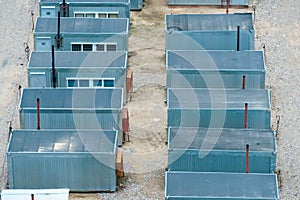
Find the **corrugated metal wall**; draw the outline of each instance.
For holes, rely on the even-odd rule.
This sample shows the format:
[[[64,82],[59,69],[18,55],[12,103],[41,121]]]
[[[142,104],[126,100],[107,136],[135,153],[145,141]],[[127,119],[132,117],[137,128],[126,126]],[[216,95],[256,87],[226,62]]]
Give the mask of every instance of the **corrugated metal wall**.
[[[179,71],[173,70],[167,70],[167,87],[170,88],[208,88],[206,87],[213,88],[220,88],[224,86],[226,88],[233,88],[238,89],[238,88],[242,89],[243,76],[246,75],[245,85],[247,89],[251,88],[252,89],[261,89],[265,88],[265,72],[256,72],[250,71],[240,72],[238,71],[224,72],[216,70],[214,72],[204,71],[199,71],[195,70],[188,70],[184,71],[184,70]],[[214,81],[220,79],[224,82],[222,86],[218,82]]]
[[[187,171],[210,172],[224,172],[245,173],[246,167],[245,165],[246,155],[245,151],[237,151],[233,150],[229,151],[213,150],[209,151],[201,150],[188,150],[172,149],[168,149],[168,169],[172,171]],[[252,173],[271,173],[275,172],[276,162],[276,156],[271,152],[259,152],[251,151],[249,154],[249,171]],[[200,153],[207,154],[204,158],[200,158]]]
[[[219,127],[214,127],[212,122],[219,119],[211,119],[212,113],[216,116],[221,116],[226,115],[225,117],[224,124],[223,128],[244,128],[244,110],[218,110],[211,108],[205,110],[193,109],[182,109],[168,109],[168,126],[196,127],[215,128],[221,128]],[[269,109],[261,110],[251,109],[251,105],[249,105],[248,118],[248,128],[255,129],[270,129],[271,113]],[[198,118],[200,120],[194,120]]]
[[[169,50],[237,50],[237,31],[227,30],[229,31],[175,31],[171,30],[166,32],[166,49]],[[246,30],[240,30],[240,50],[255,50],[254,41],[255,32],[251,30],[252,31]]]
[[[70,188],[71,191],[116,191],[116,174],[115,169],[107,166],[98,160],[102,160],[106,163],[110,163],[110,166],[115,166],[115,162],[116,156],[111,154],[100,154],[95,157],[89,154],[75,153],[32,153],[20,152],[18,153],[8,153],[8,158],[9,182],[9,187],[13,189],[38,189],[61,188]]]
[[[168,4],[171,5],[226,5],[226,0],[225,1],[219,0],[168,0]],[[249,0],[230,0],[230,5],[237,5],[248,6],[249,4]]]
[[[134,10],[132,11],[138,10],[142,10],[143,6],[143,0],[130,0],[130,10]]]

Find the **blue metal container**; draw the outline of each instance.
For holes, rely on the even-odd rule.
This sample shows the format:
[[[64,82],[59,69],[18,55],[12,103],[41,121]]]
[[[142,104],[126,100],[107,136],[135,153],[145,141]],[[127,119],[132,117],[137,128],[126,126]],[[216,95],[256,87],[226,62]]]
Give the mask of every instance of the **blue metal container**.
[[[167,51],[166,58],[167,82],[167,88],[229,88],[242,89],[243,85],[247,89],[265,89],[265,70],[264,55],[263,51],[222,51],[218,50],[204,51],[198,51],[180,50],[178,51]]]
[[[17,130],[12,133],[7,151],[8,175],[9,189],[45,189],[68,188],[72,191],[88,192],[91,191],[116,191],[116,164],[117,142],[117,131],[103,131],[71,130],[44,130],[40,131],[34,130]]]
[[[40,10],[40,17],[56,17],[59,11],[60,11],[61,16],[68,17],[88,17],[93,18],[91,17],[98,18],[130,18],[130,0],[66,0],[66,5],[63,5],[62,0],[39,0]],[[65,6],[65,10],[64,7],[62,7]]]
[[[279,200],[277,178],[275,174],[247,174],[231,173],[187,172],[166,172],[166,188],[165,199],[168,200],[229,200]]]
[[[111,19],[80,18],[60,18],[60,33],[58,37],[58,19],[54,18],[38,17],[36,23],[34,33],[34,49],[37,51],[51,51],[51,46],[54,45],[56,51],[128,51],[128,46],[129,19],[125,18]]]
[[[226,0],[168,0],[168,5],[207,5],[222,6],[226,6]],[[237,6],[248,6],[249,4],[249,0],[230,0],[230,5]]]
[[[178,14],[166,15],[166,50],[239,50],[254,50],[254,38],[255,34],[252,13],[236,13],[234,14]],[[240,31],[238,31],[238,26],[240,27]]]
[[[171,171],[187,171],[210,172],[221,172],[246,173],[246,144],[249,144],[249,172],[254,173],[275,173],[276,165],[276,139],[273,131],[265,130],[233,129],[217,129],[195,128],[176,128],[170,127],[168,133],[168,169]]]
[[[191,89],[187,88],[181,89],[168,89],[167,91],[168,117],[168,126],[183,127],[193,127],[216,128],[244,128],[246,123],[246,127],[252,129],[270,129],[271,110],[270,99],[270,90],[255,90],[247,89],[249,90],[231,89]],[[248,104],[246,109],[245,103]]]
[[[75,89],[67,88],[45,89],[39,88],[41,89],[34,88],[36,89],[24,89],[23,92],[20,104],[20,129],[35,129],[38,127],[37,100],[39,97],[40,105],[40,129],[72,129],[107,130],[118,130],[118,144],[120,147],[123,143],[122,116],[123,100],[123,91],[121,88],[109,89],[105,88],[101,89]]]

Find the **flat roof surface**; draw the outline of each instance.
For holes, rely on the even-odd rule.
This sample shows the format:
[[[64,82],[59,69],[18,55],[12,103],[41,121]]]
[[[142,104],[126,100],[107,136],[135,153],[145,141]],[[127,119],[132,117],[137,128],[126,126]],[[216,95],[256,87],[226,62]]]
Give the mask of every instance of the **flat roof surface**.
[[[235,70],[250,71],[265,71],[264,58],[263,51],[218,51],[220,50],[212,51],[214,50],[208,51],[198,51],[182,50],[180,51],[167,51],[167,69],[184,70],[209,70],[214,71],[218,70],[219,71],[225,70],[227,71],[232,70],[237,71]]]
[[[34,130],[17,130],[12,133],[8,149],[8,153],[26,153],[32,152],[36,153],[59,152],[86,152],[109,153],[114,153],[116,149],[116,143],[117,131],[95,131],[65,130],[44,130],[40,131]]]
[[[275,152],[275,136],[273,131],[261,130],[237,129],[217,129],[195,128],[189,128],[179,127],[181,128],[169,127],[168,138],[169,149],[180,149],[207,150],[206,146],[213,143],[213,150],[240,150],[244,151],[246,148],[246,144],[249,144],[249,151],[264,151]],[[202,146],[205,141],[206,145]]]
[[[125,52],[85,52],[63,51],[56,51],[54,55],[55,65],[56,68],[77,68],[81,67],[100,68],[108,68],[113,67],[122,68],[120,67],[126,68],[127,64],[127,53]],[[28,66],[28,68],[52,68],[52,52],[41,52],[35,51],[32,52]]]
[[[174,14],[166,15],[166,30],[169,31],[173,30],[174,31],[193,31],[200,30],[204,31],[223,30],[229,30],[227,31],[237,30],[237,26],[240,26],[240,30],[247,30],[252,31],[254,30],[252,13],[235,13],[233,14]]]
[[[253,110],[257,109],[259,110],[263,109],[265,110],[270,109],[270,91],[263,89],[248,89],[244,90],[238,89],[205,89],[199,88],[193,89],[187,88],[181,89],[169,88],[167,91],[167,100],[169,109],[219,109],[223,110],[236,109],[240,109],[244,110],[245,106],[245,103],[248,103],[248,109]]]
[[[37,103],[37,98],[41,99],[40,100],[40,109],[50,109],[71,110],[90,109],[94,110],[111,109],[121,109],[123,102],[123,90],[120,88],[115,88],[109,89],[105,88],[101,89],[91,88],[80,88],[76,89],[68,88],[39,88],[41,89],[35,88],[34,89],[28,88],[24,88],[23,91],[20,105],[20,109],[36,109]]]
[[[97,18],[81,18],[61,17],[60,29],[61,33],[86,34],[109,34],[128,33],[128,19],[126,18],[107,19]],[[57,33],[57,27],[58,19],[54,18],[38,17],[36,23],[34,33]]]
[[[203,198],[207,197],[219,199],[236,199],[278,199],[277,180],[276,175],[272,174],[247,174],[239,173],[241,174],[233,173],[212,173],[190,172],[166,172],[166,197],[182,197],[180,198],[189,197],[194,199],[199,198]]]

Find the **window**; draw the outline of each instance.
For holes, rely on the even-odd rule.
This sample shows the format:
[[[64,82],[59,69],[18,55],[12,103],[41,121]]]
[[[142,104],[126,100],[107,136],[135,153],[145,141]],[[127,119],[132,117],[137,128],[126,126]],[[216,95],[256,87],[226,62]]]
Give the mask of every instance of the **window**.
[[[114,87],[115,79],[113,78],[109,78],[93,79],[89,79],[73,78],[69,78],[71,79],[67,79],[67,87]]]
[[[46,15],[51,15],[51,12],[46,12]]]
[[[74,17],[85,18],[118,18],[118,12],[109,12],[93,13],[92,12],[90,13],[91,12],[85,13],[81,12],[77,13],[75,11],[74,16]]]
[[[94,13],[87,13],[86,16],[86,18],[95,18],[96,14]]]
[[[108,14],[108,18],[118,18],[118,14]]]
[[[93,45],[91,44],[83,44],[83,51],[92,51],[93,49]]]
[[[96,51],[105,51],[105,45],[103,44],[96,44]]]
[[[84,13],[75,13],[75,17],[78,18],[84,18],[85,17]]]
[[[72,44],[72,51],[81,51],[81,44]]]
[[[117,51],[117,44],[110,43],[106,44],[105,43],[102,43],[98,44],[72,44],[72,51]]]
[[[107,44],[106,47],[106,51],[116,51],[116,44]]]

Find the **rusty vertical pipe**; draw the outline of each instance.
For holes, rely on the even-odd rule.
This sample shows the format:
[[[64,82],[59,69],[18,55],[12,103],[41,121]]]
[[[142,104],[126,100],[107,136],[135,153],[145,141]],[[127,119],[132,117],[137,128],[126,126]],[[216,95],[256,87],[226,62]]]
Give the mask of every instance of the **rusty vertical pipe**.
[[[36,101],[37,105],[37,130],[40,130],[40,100],[41,99],[37,98],[37,103]]]
[[[66,17],[66,4],[65,0],[63,0],[62,7],[63,5],[63,17]]]
[[[247,76],[243,75],[242,80],[242,89],[244,90],[245,89],[245,85],[246,77]]]
[[[57,40],[56,41],[57,45],[57,49],[61,48],[60,47],[60,12],[58,12],[58,16],[57,29]]]
[[[31,194],[31,200],[32,200],[36,199],[34,198],[34,194]]]
[[[248,103],[245,103],[244,119],[244,127],[245,129],[248,128]]]
[[[247,144],[246,147],[246,173],[249,173],[249,144]]]
[[[56,77],[55,66],[55,62],[54,49],[54,45],[52,45],[52,78],[53,88],[56,88]]]
[[[226,14],[229,14],[230,0],[226,0]]]
[[[240,51],[240,26],[237,26],[237,51]]]

